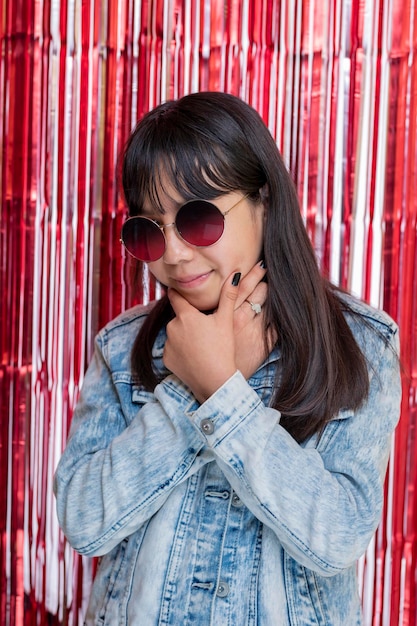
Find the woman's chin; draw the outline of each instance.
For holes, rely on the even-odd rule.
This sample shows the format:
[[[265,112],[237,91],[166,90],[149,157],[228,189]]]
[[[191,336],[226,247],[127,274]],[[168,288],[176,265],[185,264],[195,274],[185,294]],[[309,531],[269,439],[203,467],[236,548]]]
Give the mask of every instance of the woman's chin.
[[[213,312],[217,308],[219,300],[218,298],[215,299],[211,298],[195,297],[185,296],[189,303],[200,311],[208,314]]]

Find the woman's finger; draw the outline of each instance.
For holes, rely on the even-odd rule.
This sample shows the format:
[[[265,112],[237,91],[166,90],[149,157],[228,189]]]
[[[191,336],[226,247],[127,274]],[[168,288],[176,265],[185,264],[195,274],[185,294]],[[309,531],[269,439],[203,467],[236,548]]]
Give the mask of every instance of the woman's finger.
[[[242,278],[240,282],[238,295],[236,299],[235,305],[235,309],[240,307],[246,299],[248,299],[266,275],[266,270],[263,264],[263,261],[258,263]]]

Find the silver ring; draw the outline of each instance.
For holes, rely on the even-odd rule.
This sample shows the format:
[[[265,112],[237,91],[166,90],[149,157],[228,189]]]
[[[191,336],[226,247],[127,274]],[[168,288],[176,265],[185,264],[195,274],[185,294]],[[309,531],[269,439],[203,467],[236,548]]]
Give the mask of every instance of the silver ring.
[[[262,309],[261,305],[258,303],[254,303],[246,299],[246,303],[247,301],[250,305],[255,314],[260,314]]]

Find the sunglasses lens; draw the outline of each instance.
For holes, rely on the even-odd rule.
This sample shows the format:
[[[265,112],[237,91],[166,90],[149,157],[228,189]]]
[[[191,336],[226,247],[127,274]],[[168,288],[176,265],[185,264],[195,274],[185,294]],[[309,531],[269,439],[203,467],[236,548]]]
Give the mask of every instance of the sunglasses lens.
[[[176,228],[183,239],[190,244],[199,247],[210,246],[219,240],[223,233],[224,227],[224,217],[216,206],[210,202],[202,200],[192,200],[183,205],[178,212],[176,218]],[[146,262],[154,261],[162,257],[165,251],[165,238],[160,228],[150,219],[138,216],[127,219],[122,228],[121,238],[125,247],[130,254],[139,260]]]
[[[223,233],[224,227],[224,218],[222,214],[216,206],[210,202],[202,200],[192,200],[183,205],[178,212],[176,218],[176,227],[182,238],[187,242],[198,247],[210,246],[219,240]]]
[[[125,222],[122,228],[121,239],[128,252],[137,259],[143,261],[148,262],[157,260],[164,254],[165,248],[165,240],[163,234],[156,224],[149,219],[141,217],[132,217]]]

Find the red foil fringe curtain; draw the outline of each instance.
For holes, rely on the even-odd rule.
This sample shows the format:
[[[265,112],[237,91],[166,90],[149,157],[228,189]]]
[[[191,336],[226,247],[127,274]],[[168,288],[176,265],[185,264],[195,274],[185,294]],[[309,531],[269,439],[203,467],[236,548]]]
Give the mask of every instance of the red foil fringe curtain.
[[[0,0],[1,239],[0,244],[1,341],[0,504],[1,625],[81,624],[94,564],[72,552],[57,527],[52,489],[53,473],[65,440],[96,330],[126,306],[160,296],[144,275],[142,290],[133,292],[128,280],[130,269],[119,244],[119,231],[126,212],[119,194],[117,163],[121,148],[137,118],[158,102],[194,91],[221,90],[239,95],[258,110],[273,133],[295,178],[306,223],[323,269],[333,280],[388,311],[401,326],[404,391],[401,421],[394,440],[387,481],[383,520],[358,569],[366,626],[411,626],[417,624],[416,593],[417,558],[416,437],[417,413],[417,259],[416,236],[417,194],[417,0],[125,0]]]

